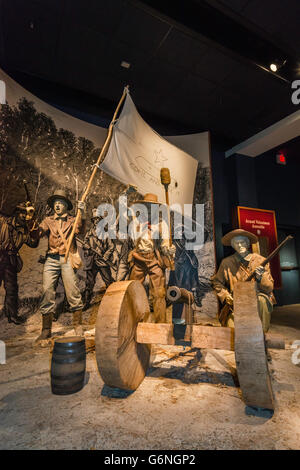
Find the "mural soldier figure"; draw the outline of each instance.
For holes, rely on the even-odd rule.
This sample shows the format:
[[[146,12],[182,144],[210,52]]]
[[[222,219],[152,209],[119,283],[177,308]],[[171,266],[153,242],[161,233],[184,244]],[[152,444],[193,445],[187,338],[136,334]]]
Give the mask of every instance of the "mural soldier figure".
[[[97,225],[101,219],[97,214],[97,209],[93,209],[92,214],[93,214],[91,219],[93,226],[86,234],[84,240],[83,248],[85,251],[85,265],[84,269],[86,272],[86,279],[84,305],[85,310],[89,308],[97,275],[99,273],[105,284],[106,288],[114,281],[112,275],[111,270],[113,253],[115,249],[115,246],[112,240],[107,236],[104,240],[101,236],[99,239],[97,232]]]
[[[132,267],[130,276],[130,280],[138,280],[143,283],[147,275],[149,276],[149,293],[153,301],[154,321],[159,322],[166,323],[166,288],[165,269],[171,267],[170,259],[174,257],[176,249],[174,245],[169,246],[169,238],[163,238],[163,221],[156,225],[151,225],[150,218],[152,204],[159,204],[157,196],[153,194],[147,193],[142,201],[136,201],[145,205],[148,211],[148,221],[143,224],[139,224],[134,220],[136,227],[132,237],[134,241],[134,247],[129,256],[129,261]]]
[[[250,243],[256,243],[258,240],[256,235],[242,229],[236,229],[226,234],[222,239],[223,246],[232,246],[236,253],[224,259],[223,259],[217,272],[212,278],[212,285],[223,307],[220,316],[220,321],[223,326],[234,327],[234,310],[224,308],[226,305],[233,306],[233,287],[236,281],[244,281],[254,271],[257,284],[258,295],[259,313],[262,323],[263,331],[267,332],[270,325],[271,314],[275,300],[273,293],[274,282],[270,272],[269,263],[265,267],[259,266],[265,258],[258,254],[249,252]]]
[[[133,244],[131,238],[128,238],[124,240],[119,238],[117,233],[117,239],[114,241],[115,245],[115,250],[118,256],[117,261],[117,268],[116,281],[123,281],[128,279],[130,275],[130,266],[128,261],[129,253],[133,248]]]
[[[183,226],[177,228],[182,238],[174,238],[174,244],[176,248],[175,261],[175,269],[174,274],[170,280],[169,283],[174,281],[174,285],[193,292],[195,302],[197,306],[201,307],[202,299],[207,291],[210,290],[210,286],[205,284],[199,280],[199,272],[198,274],[199,262],[194,250],[186,250],[187,237],[186,239],[185,232],[186,228]],[[175,228],[174,234],[176,235],[177,230]],[[173,307],[173,313],[174,311],[174,306]],[[189,240],[190,244],[191,240]]]
[[[59,276],[61,275],[70,309],[73,313],[73,324],[76,335],[82,335],[82,311],[83,305],[74,270],[75,266],[74,257],[72,262],[72,254],[76,252],[76,244],[74,240],[67,262],[65,262],[65,257],[67,241],[71,233],[75,218],[68,213],[73,207],[64,190],[56,190],[54,194],[48,199],[47,203],[54,211],[54,215],[45,218],[41,223],[39,227],[39,237],[48,236],[48,249],[44,266],[43,275],[43,292],[40,307],[40,311],[42,315],[42,330],[41,335],[37,338],[37,342],[51,337],[52,317],[55,310],[55,292]],[[85,205],[82,201],[78,201],[78,206],[80,213],[80,219],[75,233],[80,233],[84,230],[85,222]]]
[[[5,297],[3,312],[7,318],[8,322],[12,322],[18,325],[24,322],[24,318],[18,316],[18,289],[17,274],[21,271],[23,264],[19,251],[23,244],[25,244],[32,248],[37,247],[39,242],[38,233],[38,227],[35,223],[33,218],[34,212],[34,207],[30,207],[31,213],[27,204],[23,203],[16,206],[14,214],[10,217],[0,215],[0,286],[4,281]]]
[[[131,237],[127,234],[121,234],[120,217],[126,218],[126,225],[127,231],[130,220],[128,213],[127,196],[133,193],[136,193],[137,189],[134,185],[128,184],[123,192],[119,196],[118,207],[119,208],[115,207],[117,213],[118,213],[116,221],[116,239],[114,240],[115,248],[114,257],[116,264],[116,272],[115,281],[123,281],[128,279],[130,275],[130,266],[128,260],[129,254],[133,247],[133,243]],[[126,196],[126,198],[122,200],[122,196]]]

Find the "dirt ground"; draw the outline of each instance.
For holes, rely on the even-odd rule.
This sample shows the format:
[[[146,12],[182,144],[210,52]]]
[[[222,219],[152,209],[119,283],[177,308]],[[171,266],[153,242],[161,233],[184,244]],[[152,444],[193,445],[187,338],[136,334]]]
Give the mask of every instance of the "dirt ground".
[[[98,372],[94,352],[87,354],[87,370],[84,388],[76,394],[65,396],[52,395],[50,387],[50,349],[34,347],[33,342],[40,329],[40,317],[36,314],[29,318],[25,325],[17,326],[7,323],[6,319],[0,320],[0,339],[7,343],[7,363],[0,366],[0,449],[148,449],[152,450],[219,449],[300,449],[300,365],[293,365],[291,344],[296,340],[300,340],[300,305],[275,308],[273,315],[271,332],[282,335],[288,347],[284,350],[270,350],[271,360],[269,364],[276,401],[276,408],[274,414],[267,410],[256,410],[245,406],[233,376],[235,364],[233,352],[216,350],[192,350],[186,346],[153,346],[151,365],[143,382],[134,393],[108,388],[103,382]],[[70,314],[65,314],[54,326],[55,334],[61,334],[70,328]],[[86,329],[91,328],[97,309],[97,305],[85,315]]]

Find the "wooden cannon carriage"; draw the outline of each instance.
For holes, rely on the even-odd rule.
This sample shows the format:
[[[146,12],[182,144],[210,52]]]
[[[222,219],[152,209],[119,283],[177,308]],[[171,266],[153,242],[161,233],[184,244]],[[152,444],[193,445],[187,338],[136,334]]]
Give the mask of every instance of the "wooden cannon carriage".
[[[99,308],[96,324],[95,341],[97,365],[101,376],[106,385],[128,390],[136,390],[145,377],[150,360],[151,344],[173,345],[177,344],[174,335],[174,325],[169,323],[147,323],[149,305],[145,289],[139,281],[120,281],[110,285],[103,298]],[[237,282],[234,291],[234,304],[235,328],[193,324],[192,315],[187,315],[184,340],[189,342],[192,348],[234,350],[235,354],[237,373],[244,401],[249,406],[274,409],[274,399],[268,367],[267,352],[268,341],[264,335],[258,313],[258,306],[256,288],[256,282]],[[284,348],[284,342],[274,342],[269,347]],[[189,294],[183,301],[190,304]]]

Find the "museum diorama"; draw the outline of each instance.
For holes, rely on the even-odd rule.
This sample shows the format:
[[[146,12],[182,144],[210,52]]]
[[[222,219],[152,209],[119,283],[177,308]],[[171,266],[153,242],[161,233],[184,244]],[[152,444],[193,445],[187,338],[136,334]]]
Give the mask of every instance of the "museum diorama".
[[[54,449],[111,451],[104,463],[137,464],[133,457],[123,462],[120,452],[134,450],[164,451],[163,456],[172,460],[171,450],[187,458],[174,463],[193,463],[197,450],[297,450],[300,446],[300,212],[297,205],[300,143],[300,36],[297,20],[299,5],[296,0],[216,0],[177,2],[168,7],[164,2],[137,0],[84,1],[2,0],[0,8],[0,218],[0,448],[13,450]]]

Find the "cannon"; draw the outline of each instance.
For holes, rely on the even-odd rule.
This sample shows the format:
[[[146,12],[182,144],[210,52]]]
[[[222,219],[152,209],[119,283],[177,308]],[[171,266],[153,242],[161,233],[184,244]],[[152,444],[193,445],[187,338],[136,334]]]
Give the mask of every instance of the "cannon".
[[[145,377],[149,364],[152,344],[171,345],[179,344],[174,335],[174,325],[170,323],[149,323],[149,305],[145,289],[138,280],[116,282],[110,285],[105,294],[99,307],[96,323],[95,334],[95,343],[97,366],[104,383],[109,386],[129,390],[136,390]],[[268,366],[267,355],[267,347],[284,348],[284,342],[271,340],[263,332],[258,310],[256,284],[254,280],[247,282],[237,282],[234,289],[234,304],[235,328],[216,326],[209,326],[193,323],[193,315],[187,316],[184,340],[189,342],[192,348],[231,350],[235,352],[236,368],[243,399],[246,405],[274,410],[274,398]],[[188,304],[192,302],[192,293],[172,288],[171,296]]]

